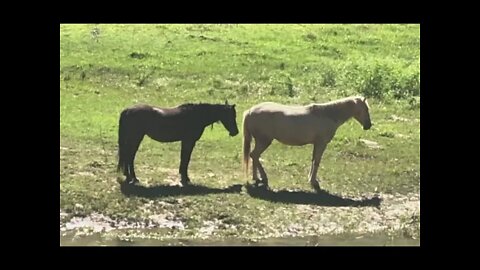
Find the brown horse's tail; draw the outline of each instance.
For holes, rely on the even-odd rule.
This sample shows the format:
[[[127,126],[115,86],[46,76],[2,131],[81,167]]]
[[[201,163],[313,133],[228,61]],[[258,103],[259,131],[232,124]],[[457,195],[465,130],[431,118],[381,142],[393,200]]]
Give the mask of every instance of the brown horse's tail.
[[[125,109],[121,114],[120,117],[119,121],[118,142],[118,159],[117,172],[123,171],[126,166],[126,161],[127,159],[126,154],[127,148],[126,131],[127,133],[126,126],[126,117],[127,113]]]
[[[249,111],[245,111],[243,115],[243,161],[245,168],[245,176],[248,177],[249,155],[250,153],[252,136],[248,128],[247,122],[247,118]]]

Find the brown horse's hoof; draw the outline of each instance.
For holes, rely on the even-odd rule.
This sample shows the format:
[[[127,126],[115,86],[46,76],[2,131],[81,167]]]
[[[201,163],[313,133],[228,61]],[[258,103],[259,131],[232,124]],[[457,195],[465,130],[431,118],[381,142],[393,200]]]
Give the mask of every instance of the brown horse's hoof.
[[[267,181],[268,183],[268,179],[253,179],[255,185],[264,185]]]
[[[253,185],[253,187],[265,190],[270,190],[270,188],[268,184],[266,184],[261,180],[256,180]]]
[[[263,182],[259,179],[253,179],[254,181],[253,186],[257,187],[263,184]]]
[[[139,183],[139,180],[135,178],[131,179],[127,179],[126,182],[127,184],[132,185],[136,185],[134,184]]]
[[[180,182],[183,187],[189,186],[191,183],[190,179],[186,178],[188,179],[182,179]]]

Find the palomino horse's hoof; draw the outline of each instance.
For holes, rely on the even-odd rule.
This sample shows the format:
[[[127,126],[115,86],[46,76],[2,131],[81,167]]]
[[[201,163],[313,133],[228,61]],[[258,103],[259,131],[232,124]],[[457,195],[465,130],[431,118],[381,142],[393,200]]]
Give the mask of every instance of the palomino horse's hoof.
[[[315,192],[319,193],[320,191],[321,193],[321,189],[319,185],[319,184],[318,180],[317,182],[311,182],[311,185]]]

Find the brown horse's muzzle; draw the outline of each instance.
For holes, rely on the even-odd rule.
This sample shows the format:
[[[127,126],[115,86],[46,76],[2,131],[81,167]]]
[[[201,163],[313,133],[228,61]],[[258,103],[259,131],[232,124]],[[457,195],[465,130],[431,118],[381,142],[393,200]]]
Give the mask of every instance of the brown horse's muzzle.
[[[369,130],[371,128],[372,124],[370,123],[368,124],[363,126],[364,131],[365,130]]]
[[[237,130],[233,132],[230,132],[229,135],[233,137],[234,136],[235,136],[240,132]]]

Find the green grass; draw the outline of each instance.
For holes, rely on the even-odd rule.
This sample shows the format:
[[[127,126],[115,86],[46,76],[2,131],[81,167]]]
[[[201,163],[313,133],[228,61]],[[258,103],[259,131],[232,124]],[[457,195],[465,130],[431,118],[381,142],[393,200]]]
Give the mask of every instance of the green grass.
[[[317,227],[333,221],[346,232],[358,232],[362,218],[372,214],[365,208],[348,207],[340,211],[334,207],[310,206],[310,210],[300,211],[301,205],[271,202],[251,197],[247,193],[167,196],[153,199],[123,196],[117,183],[116,164],[118,117],[123,108],[136,103],[146,103],[162,106],[173,106],[188,102],[223,103],[225,99],[237,104],[237,121],[241,132],[242,112],[258,102],[273,101],[291,104],[321,103],[346,96],[360,94],[368,96],[374,127],[366,132],[353,119],[341,127],[325,152],[319,171],[322,188],[333,194],[356,197],[377,193],[408,197],[419,193],[420,179],[420,45],[419,25],[177,25],[60,25],[60,208],[66,215],[61,222],[98,212],[112,218],[143,222],[152,214],[167,213],[186,224],[185,230],[167,229],[150,230],[144,237],[194,239],[207,221],[221,221],[213,236],[251,239],[284,233],[293,225],[301,227],[305,234],[314,235],[329,231]],[[189,170],[193,182],[216,189],[246,182],[241,165],[242,135],[231,138],[219,123],[212,128],[208,127],[193,152]],[[272,189],[311,190],[307,179],[313,146],[291,147],[275,142],[262,156]],[[136,162],[137,174],[143,186],[165,185],[177,180],[180,143],[157,143],[146,137],[138,152]],[[395,236],[404,231],[410,237],[419,237],[419,219],[408,215],[397,218],[403,226],[388,225],[383,230]],[[104,234],[111,237],[139,237],[139,232],[114,232]],[[381,149],[367,148],[360,139],[376,141]],[[96,26],[101,34],[94,37],[91,32]],[[385,214],[383,208],[374,211]]]

